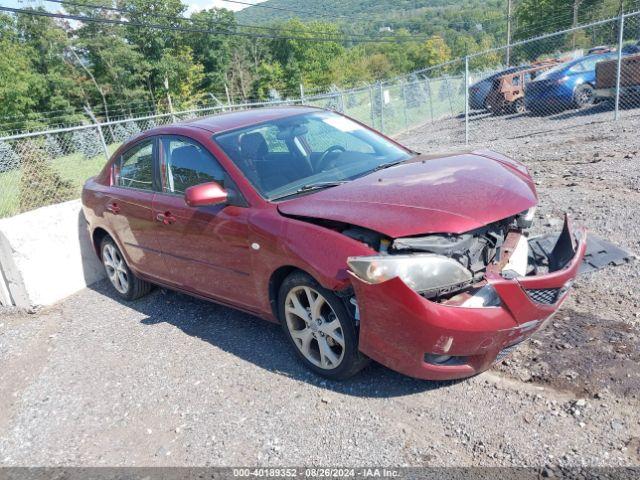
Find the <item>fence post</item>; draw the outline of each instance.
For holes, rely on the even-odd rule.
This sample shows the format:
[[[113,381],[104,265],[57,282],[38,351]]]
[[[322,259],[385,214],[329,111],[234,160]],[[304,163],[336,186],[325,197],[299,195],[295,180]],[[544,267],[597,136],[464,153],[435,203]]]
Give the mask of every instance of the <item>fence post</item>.
[[[84,109],[87,114],[94,123],[98,131],[99,137],[102,145],[106,160],[107,162],[109,159],[109,154],[107,145],[104,136],[102,132],[100,123],[98,121],[92,111],[88,106],[85,106]]]
[[[450,107],[450,113],[452,117],[454,114],[453,104],[451,96],[451,90],[449,82],[449,76],[445,73],[444,78],[445,84],[447,91],[448,102]]]
[[[621,81],[622,55],[623,42],[624,34],[624,21],[625,19],[624,14],[621,14],[619,22],[619,32],[618,47],[617,64],[616,79],[615,102],[615,108],[614,119],[616,122],[619,118],[619,111],[620,97]]]
[[[226,83],[224,84],[225,90],[225,92],[227,100],[227,104],[230,110],[233,104],[232,103],[230,94],[229,89]]]
[[[304,105],[305,101],[305,94],[304,87],[302,83],[299,84],[300,92],[300,103]]]
[[[371,127],[375,129],[375,109],[373,91],[373,85],[369,84],[369,97],[370,107]]]
[[[380,110],[380,130],[383,134],[385,129],[384,118],[384,91],[382,82],[379,82],[379,88]]]
[[[341,113],[346,114],[346,104],[343,90],[339,90],[340,98]]]
[[[408,128],[408,117],[407,104],[406,87],[407,83],[406,82],[402,84],[401,83],[402,98],[404,117],[404,130],[406,131]]]
[[[469,141],[469,57],[465,55],[465,75],[464,79],[465,83],[465,98],[465,145],[468,145]]]
[[[433,98],[432,93],[430,81],[428,77],[425,77],[427,90],[428,90],[429,99],[430,113],[431,123],[435,122],[434,121],[434,120]]]

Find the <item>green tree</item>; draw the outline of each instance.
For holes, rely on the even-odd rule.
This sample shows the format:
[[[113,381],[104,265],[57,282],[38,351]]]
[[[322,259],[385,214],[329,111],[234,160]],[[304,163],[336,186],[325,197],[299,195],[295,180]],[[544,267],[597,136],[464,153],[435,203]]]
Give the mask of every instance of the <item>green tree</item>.
[[[38,99],[42,97],[45,85],[45,79],[35,71],[30,60],[33,52],[28,48],[11,39],[4,35],[0,37],[0,51],[4,53],[0,57],[0,117],[11,119],[28,115],[38,104]]]
[[[306,87],[328,88],[333,82],[331,71],[331,64],[335,58],[340,56],[345,52],[345,47],[337,41],[314,42],[313,38],[318,36],[318,30],[331,35],[341,35],[338,27],[334,24],[323,22],[310,22],[305,24],[299,20],[291,20],[279,26],[282,37],[298,37],[274,39],[271,43],[270,48],[273,59],[281,65],[286,81],[287,93],[293,93],[298,91],[298,85],[302,84]]]
[[[32,92],[36,101],[34,108],[36,112],[54,111],[71,113],[81,107],[85,101],[86,97],[83,86],[73,66],[69,63],[65,52],[70,44],[67,34],[52,18],[40,16],[18,14],[16,26],[21,44],[31,52],[30,56],[33,69],[42,79],[44,84],[42,88]],[[66,120],[62,117],[57,117],[61,123]]]
[[[426,68],[444,63],[451,60],[451,50],[442,37],[438,36],[433,36],[421,44],[412,44],[409,49],[409,59],[412,64],[412,70],[417,70],[422,68]]]
[[[198,87],[204,79],[203,66],[194,61],[192,52],[189,47],[182,47],[177,51],[167,49],[157,64],[157,72],[161,79],[166,79],[169,89],[168,93],[171,94],[173,101],[179,106],[186,108],[193,107],[199,98],[200,93]]]
[[[224,91],[225,75],[229,68],[231,60],[231,46],[235,40],[233,36],[224,33],[236,31],[235,18],[232,12],[222,9],[214,8],[193,13],[191,17],[194,26],[199,29],[208,28],[221,32],[219,34],[201,33],[185,33],[185,43],[192,49],[194,61],[202,65],[204,74],[200,88],[208,92],[212,91],[218,93]]]

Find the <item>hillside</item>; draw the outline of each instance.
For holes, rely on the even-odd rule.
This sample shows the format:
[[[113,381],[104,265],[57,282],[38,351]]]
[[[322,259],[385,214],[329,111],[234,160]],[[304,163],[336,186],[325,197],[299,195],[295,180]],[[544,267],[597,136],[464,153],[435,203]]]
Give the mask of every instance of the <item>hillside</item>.
[[[500,0],[396,0],[392,2],[385,0],[269,0],[255,7],[249,7],[235,14],[239,22],[258,24],[272,23],[297,17],[306,20],[322,20],[346,24],[366,30],[376,30],[383,26],[402,27],[407,28],[411,31],[421,31],[430,30],[436,25],[449,26],[453,24],[463,27],[482,28],[477,25],[483,22],[493,30],[496,23],[506,24],[505,2]],[[301,12],[311,12],[316,15],[295,13],[287,10],[297,10]]]

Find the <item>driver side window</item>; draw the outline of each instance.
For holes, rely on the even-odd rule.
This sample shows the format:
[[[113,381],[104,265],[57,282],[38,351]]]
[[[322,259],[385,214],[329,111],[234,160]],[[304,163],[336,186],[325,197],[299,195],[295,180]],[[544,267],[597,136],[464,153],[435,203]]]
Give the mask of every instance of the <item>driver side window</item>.
[[[224,171],[215,158],[203,147],[197,143],[183,137],[172,137],[167,136],[161,137],[162,157],[162,187],[164,193],[184,194],[185,190],[192,186],[213,181],[223,184],[225,176]]]

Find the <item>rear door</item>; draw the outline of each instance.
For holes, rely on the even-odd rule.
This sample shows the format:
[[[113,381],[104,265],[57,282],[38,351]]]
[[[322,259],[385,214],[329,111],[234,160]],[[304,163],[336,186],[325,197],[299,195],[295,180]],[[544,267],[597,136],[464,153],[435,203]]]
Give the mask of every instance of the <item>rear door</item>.
[[[165,268],[154,230],[155,226],[152,205],[155,194],[154,189],[156,141],[153,137],[140,141],[124,152],[113,164],[112,177],[112,186],[107,201],[105,217],[110,228],[124,252],[130,266],[136,271],[150,277],[163,278]]]
[[[166,264],[166,268],[179,283],[181,288],[212,298],[250,308],[257,304],[254,285],[250,275],[250,254],[248,240],[248,208],[244,205],[235,186],[219,163],[210,152],[194,140],[181,136],[159,136],[159,150],[161,190],[155,198],[152,212],[157,219],[157,237]],[[188,187],[211,181],[219,182],[230,194],[230,202],[226,204],[201,207],[190,207],[185,203],[184,192]]]

